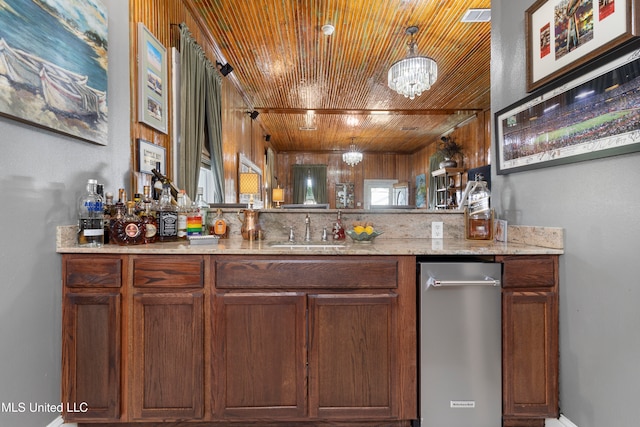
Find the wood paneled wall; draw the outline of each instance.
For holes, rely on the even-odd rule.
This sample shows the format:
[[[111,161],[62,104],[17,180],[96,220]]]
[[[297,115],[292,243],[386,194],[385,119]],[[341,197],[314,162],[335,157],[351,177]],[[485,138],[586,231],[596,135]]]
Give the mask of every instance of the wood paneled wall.
[[[137,121],[137,107],[138,103],[137,36],[137,23],[142,22],[167,49],[169,55],[172,47],[179,47],[179,29],[174,24],[186,23],[193,37],[201,46],[210,60],[215,64],[214,41],[196,16],[187,8],[182,0],[130,0],[130,33],[131,141],[131,167],[132,173],[130,194],[138,191],[138,183],[150,182],[150,176],[140,176],[136,171],[138,162],[136,140],[141,138],[163,147],[167,150],[167,171],[170,179],[176,179],[170,172],[175,158],[171,148],[174,125],[171,119],[173,113],[171,95],[171,81],[165,82],[165,89],[169,95],[168,114],[169,119],[167,135]],[[222,78],[222,122],[223,156],[225,183],[225,201],[231,203],[237,202],[237,185],[238,153],[242,153],[259,166],[264,166],[264,142],[263,133],[258,123],[252,120],[247,113],[249,109],[241,95],[229,81]],[[172,73],[170,57],[168,59],[168,76]]]
[[[335,207],[335,183],[354,182],[355,202],[364,202],[364,179],[396,179],[401,182],[408,181],[410,188],[410,203],[415,204],[415,177],[420,174],[429,172],[429,158],[435,153],[437,146],[437,140],[416,153],[411,155],[388,153],[384,154],[370,153],[364,153],[363,161],[354,167],[349,166],[342,161],[342,153],[278,153],[276,157],[276,174],[279,185],[285,189],[285,203],[293,203],[292,172],[292,165],[299,164],[327,164],[328,194],[330,207]],[[462,167],[468,169],[489,164],[490,130],[490,111],[486,111],[474,120],[455,130],[449,135],[456,141],[463,145],[464,149]]]

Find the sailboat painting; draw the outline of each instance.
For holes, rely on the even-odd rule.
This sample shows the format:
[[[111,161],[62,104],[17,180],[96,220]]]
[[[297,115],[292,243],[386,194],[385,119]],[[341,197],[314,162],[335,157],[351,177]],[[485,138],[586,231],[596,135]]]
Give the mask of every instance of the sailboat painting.
[[[108,140],[107,77],[108,65],[108,19],[104,5],[101,0],[0,0],[0,114],[30,124],[98,144],[106,145]]]

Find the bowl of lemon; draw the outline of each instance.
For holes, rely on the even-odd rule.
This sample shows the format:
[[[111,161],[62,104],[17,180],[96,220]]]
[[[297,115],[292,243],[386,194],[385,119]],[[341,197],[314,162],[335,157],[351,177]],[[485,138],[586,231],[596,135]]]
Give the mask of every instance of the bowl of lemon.
[[[377,236],[383,234],[383,232],[375,230],[372,223],[366,223],[354,222],[352,230],[346,230],[346,234],[356,243],[372,243]]]

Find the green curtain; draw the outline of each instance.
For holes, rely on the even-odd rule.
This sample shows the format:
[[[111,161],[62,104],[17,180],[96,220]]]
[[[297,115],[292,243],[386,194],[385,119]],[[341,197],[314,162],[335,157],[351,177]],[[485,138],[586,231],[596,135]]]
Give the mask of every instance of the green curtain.
[[[435,209],[436,199],[436,178],[433,177],[431,173],[434,171],[439,169],[439,163],[445,159],[440,153],[436,153],[429,157],[428,186],[428,200],[427,204],[429,209]]]
[[[306,179],[310,173],[313,184],[313,193],[317,204],[324,204],[328,203],[327,188],[327,165],[292,165],[293,185],[293,204],[300,204],[304,203],[306,191]]]
[[[221,79],[214,65],[207,59],[203,50],[191,36],[187,26],[183,22],[180,26],[180,57],[181,61],[180,80],[180,110],[179,181],[191,199],[195,200],[201,163],[203,145],[208,141],[211,155],[211,172],[214,176],[215,187],[215,200],[209,202],[220,203],[224,202],[224,183],[221,128]]]

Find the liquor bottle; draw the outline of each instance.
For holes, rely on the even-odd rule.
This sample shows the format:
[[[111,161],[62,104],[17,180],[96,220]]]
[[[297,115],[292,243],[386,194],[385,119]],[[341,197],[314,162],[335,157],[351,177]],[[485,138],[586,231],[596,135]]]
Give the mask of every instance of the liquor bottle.
[[[203,228],[202,215],[200,211],[195,202],[193,202],[188,212],[187,219],[187,236],[199,236],[203,235]]]
[[[229,228],[227,222],[223,219],[222,209],[218,208],[216,217],[214,217],[211,215],[208,222],[209,235],[214,235],[221,239],[225,239],[228,238]]]
[[[153,174],[151,178],[151,195],[154,200],[159,200],[160,197],[162,192],[163,186],[163,184],[156,174]],[[160,162],[156,162],[156,166],[155,170],[160,172]]]
[[[162,242],[175,241],[177,238],[177,230],[178,214],[176,206],[173,205],[171,201],[171,193],[169,184],[163,184],[163,190],[157,212],[158,232],[158,241]]]
[[[177,197],[178,215],[178,222],[177,235],[178,239],[187,239],[187,220],[189,212],[189,207],[186,200],[186,194],[184,190],[180,190]]]
[[[153,199],[151,199],[150,195],[146,193],[150,186],[145,186],[145,194],[143,198],[144,202],[144,209],[140,217],[145,227],[145,234],[144,243],[147,244],[155,243],[158,238],[158,229],[157,222],[156,213],[153,209]]]
[[[467,239],[476,240],[489,240],[493,238],[493,213],[490,207],[490,192],[482,174],[477,174],[475,178],[474,186],[469,193],[468,198],[468,206],[466,214],[466,220],[465,227]]]
[[[103,216],[104,232],[104,244],[110,243],[110,223],[112,215],[112,212],[114,208],[114,194],[108,191],[105,195],[105,201],[103,206],[104,218]]]
[[[135,204],[132,200],[127,203],[127,212],[123,217],[116,220],[112,229],[116,242],[120,245],[136,245],[145,243],[145,227],[140,217],[135,214]]]
[[[141,215],[144,210],[143,199],[143,195],[140,193],[135,193],[134,196],[133,200],[135,204],[134,207],[134,213],[139,216],[141,216]]]
[[[171,196],[177,201],[177,197],[179,192],[178,188],[165,176],[162,174],[156,169],[152,169],[152,172],[157,179],[161,182],[162,182],[163,188],[163,192],[164,190],[164,185],[167,184],[169,185],[170,189]]]
[[[94,179],[88,179],[86,187],[86,193],[78,199],[78,232],[77,241],[79,246],[100,247],[104,244],[104,217],[103,202],[101,197],[96,192],[97,181]]]
[[[333,236],[333,240],[344,240],[345,238],[345,232],[341,219],[341,211],[339,210],[337,214],[337,218],[335,223],[334,223],[332,232]]]
[[[201,217],[202,221],[202,235],[207,235],[207,216],[209,213],[209,204],[204,200],[203,193],[203,188],[198,186],[197,193],[195,203],[200,212]]]

